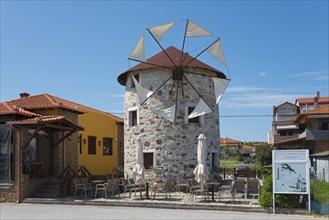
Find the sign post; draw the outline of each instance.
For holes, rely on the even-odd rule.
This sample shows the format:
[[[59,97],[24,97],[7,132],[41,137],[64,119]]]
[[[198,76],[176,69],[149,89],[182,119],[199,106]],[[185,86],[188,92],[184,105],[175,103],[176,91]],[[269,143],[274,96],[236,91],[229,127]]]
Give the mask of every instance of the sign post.
[[[309,157],[309,150],[302,149],[304,150],[272,150],[272,166],[273,196],[273,212],[275,215],[275,194],[308,194],[308,210],[311,211],[310,191],[309,170],[310,166]]]

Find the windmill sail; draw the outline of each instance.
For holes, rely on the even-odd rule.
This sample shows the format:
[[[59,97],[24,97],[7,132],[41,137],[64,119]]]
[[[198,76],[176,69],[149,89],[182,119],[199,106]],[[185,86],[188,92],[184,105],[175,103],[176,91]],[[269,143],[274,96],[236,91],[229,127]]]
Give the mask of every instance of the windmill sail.
[[[207,114],[208,113],[212,112],[212,109],[207,105],[205,101],[201,98],[199,101],[199,102],[192,112],[188,117],[188,119],[189,119],[203,115]]]
[[[141,86],[137,81],[133,75],[132,78],[134,82],[136,88],[137,94],[139,101],[140,105],[141,104],[153,94],[153,92],[146,89]]]
[[[230,81],[231,80],[219,78],[214,78],[213,76],[214,88],[215,90],[216,104],[218,104],[222,96],[228,85]]]
[[[158,42],[160,42],[161,41],[163,37],[176,22],[172,22],[164,25],[156,26],[155,26],[147,29]]]
[[[175,121],[175,113],[176,105],[174,105],[170,107],[162,110],[160,111],[154,111],[154,113],[159,115],[173,122]]]
[[[186,37],[196,37],[207,36],[211,36],[214,35],[210,32],[201,27],[193,22],[189,20],[187,22]]]
[[[132,52],[128,58],[128,59],[144,62],[146,62],[146,58],[144,48],[144,35],[142,35],[142,36]]]
[[[224,65],[227,67],[227,63],[225,58],[223,49],[220,39],[218,39],[207,49],[207,53],[208,52],[218,60]]]

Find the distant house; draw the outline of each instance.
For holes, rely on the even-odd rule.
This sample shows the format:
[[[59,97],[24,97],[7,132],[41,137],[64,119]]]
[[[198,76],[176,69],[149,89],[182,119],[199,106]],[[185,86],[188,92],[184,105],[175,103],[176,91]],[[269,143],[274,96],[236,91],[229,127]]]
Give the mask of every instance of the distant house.
[[[19,99],[3,102],[0,103],[0,125],[1,133],[0,138],[1,142],[0,151],[0,190],[1,198],[11,202],[19,201],[36,193],[41,186],[51,179],[57,180],[65,172],[69,170],[76,173],[79,171],[79,167],[85,167],[93,174],[104,174],[113,173],[113,169],[123,165],[123,158],[119,159],[123,154],[123,144],[122,119],[107,113],[94,109],[47,94],[31,96],[27,93],[21,93]]]
[[[243,157],[246,158],[251,159],[255,157],[256,150],[255,152],[256,147],[255,146],[243,145],[242,146],[240,151]]]
[[[276,149],[310,149],[310,154],[314,154],[322,152],[328,150],[329,142],[329,105],[323,105],[325,106],[316,107],[315,109],[303,112],[298,115],[294,123],[300,128],[304,128],[303,132],[296,137],[291,139],[277,142],[273,143]]]
[[[297,98],[294,104],[287,102],[281,104],[277,106],[273,106],[272,127],[271,131],[268,136],[268,143],[272,144],[276,142],[288,140],[296,138],[302,133],[304,132],[305,128],[304,124],[299,124],[295,121],[298,115],[303,112],[312,110],[317,107],[327,105],[329,104],[329,97],[321,97],[319,92],[317,92],[315,97],[309,98]]]
[[[319,106],[328,105],[329,103],[329,97],[321,97],[319,92],[318,91],[315,97],[307,98],[297,98],[295,102],[296,105],[300,107],[300,112],[302,112],[312,110],[316,107]]]
[[[237,150],[242,147],[242,142],[239,141],[228,137],[224,138],[220,138],[220,156],[223,157],[233,157],[237,155]]]
[[[302,132],[294,122],[296,118],[300,111],[300,107],[291,103],[287,102],[284,103],[277,106],[273,106],[272,127],[272,129],[269,136],[269,143],[272,143],[280,141],[287,140],[293,138],[297,138],[298,134]]]
[[[329,150],[327,150],[320,153],[313,154],[309,155],[312,157],[316,164],[316,169],[317,179],[325,180],[325,181],[329,183]]]

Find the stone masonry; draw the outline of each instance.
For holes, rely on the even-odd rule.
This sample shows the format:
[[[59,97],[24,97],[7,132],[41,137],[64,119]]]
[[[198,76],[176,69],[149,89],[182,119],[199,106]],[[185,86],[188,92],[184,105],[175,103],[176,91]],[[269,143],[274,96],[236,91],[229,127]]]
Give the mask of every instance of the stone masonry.
[[[205,134],[208,147],[208,155],[207,159],[208,165],[210,160],[209,152],[219,152],[219,115],[218,106],[216,103],[212,77],[217,75],[213,72],[208,70],[197,68],[187,68],[188,71],[193,72],[203,73],[204,76],[193,74],[185,73],[185,75],[195,88],[203,97],[213,110],[213,112],[203,116],[202,123],[187,123],[187,106],[195,107],[200,99],[199,95],[194,90],[184,79],[183,84],[183,90],[181,83],[178,87],[178,97],[176,117],[176,123],[172,122],[154,113],[153,111],[159,111],[174,105],[176,97],[176,85],[173,85],[174,81],[170,80],[140,107],[135,88],[126,87],[124,107],[125,112],[124,119],[124,132],[125,136],[124,143],[125,153],[124,157],[126,174],[130,175],[133,167],[136,163],[136,157],[135,153],[136,143],[136,139],[138,135],[142,135],[143,151],[154,152],[156,168],[162,169],[164,176],[172,176],[181,175],[192,176],[192,173],[197,164],[197,138],[201,133]],[[144,70],[137,70],[129,74],[127,78],[127,86],[132,82],[131,74],[139,74],[139,83],[146,89],[154,91],[171,76],[172,71],[164,68],[153,68]],[[138,126],[129,126],[128,120],[129,110],[137,108],[137,117],[139,121]],[[172,88],[173,93],[169,94]]]

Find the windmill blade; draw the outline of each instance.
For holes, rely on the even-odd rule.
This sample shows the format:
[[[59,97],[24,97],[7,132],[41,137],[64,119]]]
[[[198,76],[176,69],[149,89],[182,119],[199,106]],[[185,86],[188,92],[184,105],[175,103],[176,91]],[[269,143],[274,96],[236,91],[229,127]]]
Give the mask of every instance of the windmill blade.
[[[147,30],[154,39],[158,45],[166,55],[171,62],[175,66],[177,65],[175,63],[167,53],[160,43],[160,42],[163,37],[176,22],[172,22],[164,25],[156,26],[151,28],[147,28]]]
[[[215,44],[217,41],[216,39],[215,41],[210,44],[209,46],[204,49],[192,59],[183,66],[186,67],[187,66],[195,60],[202,54]]]
[[[212,112],[212,110],[205,101],[201,98],[200,99],[197,105],[188,117],[188,119],[194,118],[199,116],[207,114]]]
[[[170,28],[177,22],[172,22],[164,25],[156,26],[146,29],[151,33],[151,35],[158,41],[156,42],[160,42],[165,34],[170,30]]]
[[[218,60],[224,65],[225,65],[227,69],[227,63],[225,58],[223,49],[220,39],[217,39],[211,46],[207,48],[207,52],[209,53]]]
[[[141,105],[145,102],[154,94],[168,82],[171,78],[170,76],[165,82],[161,85],[153,92],[152,93],[151,95],[146,98],[143,102],[140,102],[140,106]]]
[[[165,118],[170,121],[174,122],[175,121],[176,109],[176,105],[174,105],[170,107],[162,110],[160,111],[153,111],[153,113],[157,114]]]
[[[189,20],[187,22],[186,34],[184,35],[187,37],[196,37],[209,36],[213,36],[213,34],[205,29],[201,27],[195,23]]]
[[[144,35],[142,35],[142,36],[132,52],[128,58],[129,59],[136,61],[142,62],[146,62],[146,59],[144,45]]]
[[[216,100],[216,104],[218,104],[229,83],[230,83],[230,80],[226,79],[212,77],[213,79],[215,94]]]
[[[196,89],[193,85],[186,77],[185,75],[184,78],[188,83],[189,84],[190,84],[193,89],[199,96],[208,106],[211,110],[212,110],[212,109],[208,103],[203,99],[201,95]]]
[[[137,94],[139,101],[139,103],[144,103],[153,93],[153,92],[142,87],[138,82],[132,74],[132,78],[134,82],[136,88]]]

